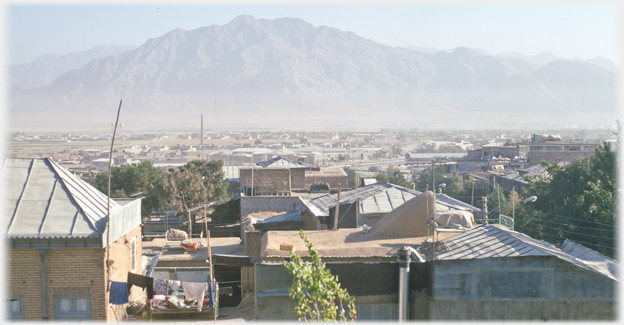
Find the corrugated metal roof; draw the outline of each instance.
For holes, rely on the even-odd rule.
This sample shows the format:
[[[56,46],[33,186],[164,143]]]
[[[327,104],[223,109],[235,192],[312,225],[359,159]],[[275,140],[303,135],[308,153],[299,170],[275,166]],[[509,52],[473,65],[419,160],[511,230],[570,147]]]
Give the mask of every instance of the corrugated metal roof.
[[[457,210],[465,210],[470,211],[473,213],[482,212],[482,210],[464,202],[451,197],[445,194],[436,194],[436,211]]]
[[[615,280],[618,280],[610,271],[601,264],[583,260],[566,253],[555,246],[547,242],[533,238],[524,234],[492,225],[484,225],[441,241],[450,249],[446,252],[443,252],[436,256],[435,260],[447,260],[470,259],[501,257],[538,256],[554,256],[572,264],[590,271],[596,272]]]
[[[360,214],[381,213],[387,213],[414,197],[422,193],[396,185],[382,182],[372,184],[347,191],[341,192],[340,204],[349,204],[360,200]],[[317,216],[328,216],[330,208],[335,207],[337,198],[337,194],[330,194],[309,200],[302,200],[313,214]]]
[[[310,168],[308,165],[300,162],[295,162],[285,158],[279,156],[272,159],[266,161],[256,162],[256,166],[264,168],[278,168],[299,169],[306,169]]]
[[[38,159],[5,159],[3,167],[3,173],[6,189],[5,203],[8,220],[6,236],[12,238],[72,238],[99,237],[104,233],[107,217],[107,197],[95,188],[66,170],[48,158]],[[111,213],[122,207],[111,199]]]

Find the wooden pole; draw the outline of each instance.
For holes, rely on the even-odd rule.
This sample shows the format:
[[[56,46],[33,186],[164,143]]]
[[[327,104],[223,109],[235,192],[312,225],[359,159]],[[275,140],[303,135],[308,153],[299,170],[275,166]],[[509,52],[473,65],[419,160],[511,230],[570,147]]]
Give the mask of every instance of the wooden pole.
[[[214,281],[213,264],[213,260],[211,252],[210,236],[210,232],[211,231],[207,230],[207,236],[206,234],[207,242],[207,247],[209,259],[209,270],[210,274],[211,284],[213,284],[213,289],[214,287]]]
[[[338,187],[337,200],[336,204],[334,220],[333,230],[337,230],[338,228],[338,223],[339,209],[340,199],[341,185],[339,182]]]
[[[107,232],[106,255],[107,277],[107,291],[111,290],[110,289],[110,251],[110,226],[111,222],[110,211],[111,172],[112,156],[116,131],[119,119],[120,112],[122,103],[122,100],[120,100],[116,121],[114,127],[109,157],[108,172],[108,180],[107,203],[107,215],[108,219],[107,224]]]

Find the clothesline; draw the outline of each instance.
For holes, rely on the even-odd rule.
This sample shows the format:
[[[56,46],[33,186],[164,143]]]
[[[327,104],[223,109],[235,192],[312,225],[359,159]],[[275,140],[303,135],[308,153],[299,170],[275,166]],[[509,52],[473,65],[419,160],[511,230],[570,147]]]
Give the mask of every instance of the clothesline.
[[[147,298],[152,301],[155,295],[166,297],[163,299],[159,297],[159,301],[165,300],[178,308],[186,308],[185,301],[197,301],[198,307],[198,311],[202,310],[206,293],[209,295],[208,301],[208,307],[213,309],[214,301],[214,293],[213,284],[209,282],[195,282],[154,278],[128,272],[127,283],[111,281],[111,287],[109,301],[111,304],[115,305],[128,303],[128,299],[130,290],[133,285],[143,288],[147,290]],[[166,298],[171,289],[172,293],[170,297]]]

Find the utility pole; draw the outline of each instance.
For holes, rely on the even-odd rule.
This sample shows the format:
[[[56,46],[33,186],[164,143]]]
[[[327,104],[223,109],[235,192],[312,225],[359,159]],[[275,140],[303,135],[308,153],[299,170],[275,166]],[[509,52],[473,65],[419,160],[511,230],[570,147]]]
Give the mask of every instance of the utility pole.
[[[432,189],[434,192],[435,195],[435,156],[432,160]]]
[[[483,208],[484,214],[485,224],[488,224],[488,214],[487,201],[487,197],[485,196],[481,198],[483,198]]]

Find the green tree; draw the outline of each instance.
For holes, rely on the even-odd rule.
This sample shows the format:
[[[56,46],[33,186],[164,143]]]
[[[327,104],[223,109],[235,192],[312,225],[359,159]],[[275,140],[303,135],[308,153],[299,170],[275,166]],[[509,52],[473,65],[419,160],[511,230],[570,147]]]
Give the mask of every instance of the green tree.
[[[325,266],[312,244],[301,229],[300,234],[306,245],[311,261],[304,262],[298,255],[293,252],[290,255],[290,261],[285,261],[284,265],[293,279],[293,283],[290,289],[290,297],[295,301],[295,314],[299,320],[314,321],[338,321],[355,320],[357,317],[354,302],[355,298],[350,296],[346,289],[341,288],[337,277],[333,275]]]
[[[418,177],[416,181],[416,190],[422,191],[426,189],[432,190],[432,178],[431,167],[427,167],[421,172],[420,172]],[[443,177],[446,173],[446,167],[440,165],[435,167],[435,180],[437,185],[446,181]]]
[[[355,170],[348,167],[344,167],[343,169],[347,174],[348,179],[347,177],[348,184],[346,185],[350,188],[355,188],[356,186],[356,181],[358,177],[356,172]]]
[[[557,164],[545,164],[549,177],[543,177],[530,181],[525,192],[527,196],[537,195],[538,200],[524,207],[525,213],[520,215],[516,214],[518,229],[532,236],[553,242],[560,242],[567,238],[585,245],[608,256],[615,256],[616,240],[616,231],[615,224],[617,205],[615,184],[617,165],[617,155],[606,142],[602,147],[597,147],[594,155],[591,159],[579,158],[564,166]]]
[[[143,217],[149,216],[153,209],[159,209],[162,205],[162,198],[156,188],[166,176],[166,172],[158,168],[154,167],[152,161],[143,161],[138,164],[124,164],[120,166],[112,166],[111,171],[111,198],[126,198],[132,195],[140,193],[137,197],[144,196],[141,212]],[[108,189],[108,171],[102,171],[96,175],[92,181],[92,185],[103,193],[107,193]]]
[[[264,142],[260,139],[256,139],[254,142],[254,144],[258,145],[263,143]]]
[[[377,173],[376,180],[397,185],[408,188],[412,189],[412,184],[410,181],[406,180],[404,176],[401,172],[399,168],[389,164],[388,168],[387,173]]]
[[[193,160],[182,166],[179,169],[182,173],[189,172],[197,174],[201,177],[204,185],[208,192],[207,199],[209,201],[218,201],[222,202],[228,199],[227,190],[229,186],[227,180],[225,180],[225,175],[222,169],[223,165],[222,160]]]
[[[200,174],[197,173],[176,171],[168,174],[166,178],[162,179],[160,183],[156,188],[159,195],[162,199],[162,206],[175,210],[176,215],[182,214],[187,215],[190,232],[191,222],[191,215],[187,213],[187,210],[200,204],[207,202],[208,198],[208,192],[201,178]]]
[[[475,178],[471,175],[468,179],[464,179],[460,174],[454,174],[446,178],[442,178],[443,182],[447,184],[443,191],[447,195],[481,209],[482,207],[482,197],[486,195],[485,188],[473,183]],[[436,175],[436,180],[439,178]]]

